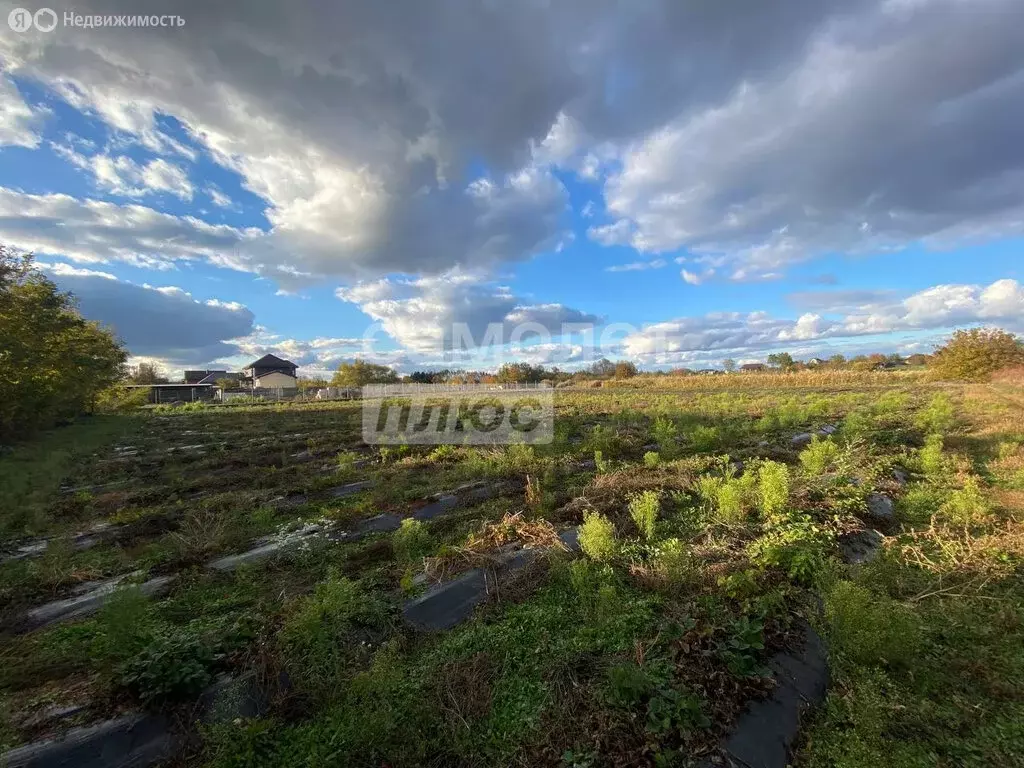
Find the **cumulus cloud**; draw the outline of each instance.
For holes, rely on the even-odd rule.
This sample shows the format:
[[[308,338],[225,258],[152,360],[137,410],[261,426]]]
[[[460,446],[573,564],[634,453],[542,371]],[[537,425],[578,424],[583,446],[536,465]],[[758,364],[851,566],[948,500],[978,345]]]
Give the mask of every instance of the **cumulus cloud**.
[[[84,317],[110,327],[124,342],[132,356],[162,360],[168,367],[198,366],[238,353],[239,347],[230,340],[252,334],[254,314],[241,304],[216,300],[198,301],[180,287],[168,286],[158,287],[142,286],[120,280],[111,274],[61,263],[42,263],[38,265],[45,270],[61,289],[72,292]]]
[[[265,201],[269,233],[242,242],[240,259],[253,271],[297,282],[328,278],[367,279],[393,273],[439,275],[453,268],[486,269],[556,248],[563,241],[568,195],[558,177],[565,171],[600,186],[608,219],[588,229],[596,242],[654,252],[682,249],[725,256],[716,276],[742,281],[776,277],[792,264],[825,252],[890,250],[918,240],[932,246],[1021,234],[1024,214],[1024,146],[1018,136],[1024,101],[1024,6],[1017,0],[807,0],[752,4],[575,0],[557,3],[369,3],[352,0],[330,4],[253,2],[243,12],[191,0],[175,6],[187,25],[128,34],[122,29],[97,29],[77,35],[21,35],[0,28],[0,57],[14,77],[37,80],[70,103],[157,154],[191,158],[202,148]],[[86,0],[75,13],[133,13],[129,0]],[[13,100],[13,137],[30,142],[19,100]],[[135,189],[142,170],[114,167],[108,174]],[[184,192],[163,166],[152,169],[151,182]],[[173,138],[163,127],[168,116],[181,121],[189,141]]]
[[[1024,217],[1024,147],[1015,139],[1024,113],[1024,5],[1008,0],[987,0],[977,3],[932,0],[914,3],[883,3],[836,17],[808,33],[792,66],[736,83],[728,96],[701,109],[685,109],[626,149],[620,170],[606,186],[608,212],[633,226],[629,242],[640,250],[659,251],[679,248],[729,254],[736,280],[770,276],[789,264],[829,251],[885,250],[920,240],[937,247],[965,240],[1021,234]]]
[[[686,355],[716,351],[734,353],[790,348],[793,344],[850,339],[862,336],[945,329],[960,325],[983,323],[998,324],[1016,330],[1024,329],[1024,286],[1012,279],[1001,279],[989,285],[939,285],[900,299],[886,299],[887,294],[868,294],[866,304],[854,306],[848,294],[832,304],[816,298],[814,302],[829,313],[806,312],[795,320],[773,317],[763,312],[744,313],[732,312],[681,318],[649,325],[627,336],[622,342],[625,353],[643,360],[666,362],[686,360]]]
[[[559,336],[567,326],[601,323],[601,318],[557,303],[532,304],[514,295],[507,287],[496,285],[470,273],[454,272],[435,277],[425,277],[413,280],[382,279],[337,289],[338,299],[359,305],[362,311],[378,322],[383,330],[405,348],[419,352],[433,352],[472,349],[477,347],[525,341],[546,335]]]
[[[75,261],[87,263],[122,261],[138,266],[159,269],[171,269],[177,260],[205,259],[216,265],[251,271],[252,267],[241,254],[240,247],[261,235],[257,229],[242,230],[224,225],[212,225],[190,216],[180,217],[162,213],[141,205],[124,205],[94,200],[80,200],[64,194],[34,195],[0,187],[0,241],[37,253],[59,254]]]
[[[186,173],[182,168],[161,158],[154,159],[144,164],[140,164],[127,156],[112,156],[105,154],[97,154],[85,160],[86,165],[94,175],[97,186],[118,195],[133,197],[141,197],[148,194],[168,193],[185,200],[192,200],[193,189]]]

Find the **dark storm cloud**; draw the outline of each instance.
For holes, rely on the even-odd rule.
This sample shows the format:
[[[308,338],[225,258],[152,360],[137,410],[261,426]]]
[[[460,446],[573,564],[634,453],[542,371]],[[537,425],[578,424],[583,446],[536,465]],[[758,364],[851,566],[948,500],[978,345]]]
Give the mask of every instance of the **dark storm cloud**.
[[[141,286],[117,280],[98,272],[57,265],[47,265],[46,270],[61,289],[72,292],[83,316],[109,327],[120,338],[133,356],[158,358],[170,364],[201,365],[239,352],[239,346],[226,341],[252,334],[254,316],[250,310],[238,304],[213,300],[205,302],[197,301],[180,288],[156,288]]]

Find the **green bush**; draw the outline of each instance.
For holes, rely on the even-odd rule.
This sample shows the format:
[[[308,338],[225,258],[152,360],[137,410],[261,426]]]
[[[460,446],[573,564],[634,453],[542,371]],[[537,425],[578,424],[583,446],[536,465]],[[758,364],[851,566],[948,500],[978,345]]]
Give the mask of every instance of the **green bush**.
[[[915,485],[906,489],[904,493],[897,501],[901,519],[911,525],[927,524],[945,502],[947,493],[942,489],[927,485]]]
[[[811,583],[824,565],[828,536],[819,528],[807,519],[789,521],[773,529],[752,543],[748,549],[748,554],[755,565],[780,568],[793,580],[804,583]]]
[[[657,492],[648,490],[634,496],[630,499],[629,506],[630,515],[643,537],[648,540],[653,539],[660,506],[660,500]]]
[[[678,443],[678,429],[675,423],[670,419],[666,417],[658,417],[655,421],[652,428],[652,435],[659,448],[659,452],[667,458],[665,459],[670,459],[675,456]]]
[[[832,586],[825,597],[825,612],[832,647],[856,663],[868,666],[888,665],[893,666],[905,663],[917,653],[920,642],[920,630],[916,618],[911,611],[887,596],[875,594],[864,587],[849,581],[839,581]]]
[[[660,456],[658,452],[649,451],[645,453],[643,459],[644,466],[650,469],[657,468],[660,464]]]
[[[695,572],[694,561],[686,543],[677,538],[672,538],[659,543],[655,551],[655,563],[668,582],[678,584],[689,581]]]
[[[186,700],[197,695],[213,680],[212,670],[217,658],[214,647],[207,639],[186,630],[167,629],[149,634],[146,644],[139,652],[118,666],[117,675],[119,684],[136,695],[145,703]]]
[[[114,385],[100,391],[96,396],[95,409],[97,413],[108,414],[116,414],[127,413],[137,410],[148,403],[149,397],[149,390],[142,388],[129,388],[123,385]]]
[[[951,493],[948,499],[941,509],[943,516],[951,523],[967,526],[981,522],[987,516],[989,509],[988,504],[980,488],[976,477],[972,476],[966,479],[962,488]]]
[[[706,452],[714,450],[718,445],[721,439],[719,428],[712,426],[699,425],[693,429],[689,436],[690,442],[694,450],[698,452]]]
[[[943,476],[948,462],[943,451],[944,441],[941,434],[931,434],[926,438],[925,445],[919,450],[919,459],[922,472],[930,478],[938,478]]]
[[[422,558],[432,551],[435,545],[434,540],[422,522],[408,517],[402,521],[399,529],[392,535],[392,545],[397,562],[404,564],[410,564]]]
[[[818,436],[814,436],[811,443],[800,453],[799,459],[804,470],[808,475],[815,476],[823,474],[833,469],[839,459],[840,453],[839,447],[830,439],[821,440]]]
[[[870,413],[862,410],[854,410],[847,414],[840,427],[840,434],[849,442],[866,438],[871,434],[874,429],[875,425],[874,421]]]
[[[618,551],[618,543],[616,539],[616,530],[614,524],[599,512],[585,513],[583,524],[580,526],[579,535],[580,545],[584,553],[591,559],[598,562],[605,562],[614,558]]]
[[[955,426],[956,421],[954,405],[948,395],[941,393],[934,396],[925,408],[920,411],[917,416],[917,425],[928,434],[941,434],[947,432]]]
[[[329,697],[335,695],[339,679],[345,675],[349,667],[348,660],[353,651],[347,635],[357,627],[373,627],[381,625],[385,619],[385,609],[378,599],[362,590],[358,582],[330,573],[328,578],[316,585],[314,593],[301,601],[294,613],[286,618],[280,633],[280,643],[290,671],[310,689]]]
[[[781,515],[786,509],[789,503],[790,490],[789,471],[787,466],[779,462],[767,461],[760,466],[758,472],[758,493],[762,512],[767,519],[773,519]]]

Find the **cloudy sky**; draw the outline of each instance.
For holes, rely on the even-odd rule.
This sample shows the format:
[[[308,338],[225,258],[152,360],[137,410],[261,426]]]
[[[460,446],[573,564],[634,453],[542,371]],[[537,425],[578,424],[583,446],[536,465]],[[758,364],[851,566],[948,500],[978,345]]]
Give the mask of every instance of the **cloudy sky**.
[[[714,365],[726,357],[748,362],[783,349],[800,356],[871,351],[928,351],[953,328],[982,323],[1024,331],[1024,4],[1018,0],[787,0],[772,3],[692,0],[425,0],[211,3],[92,0],[53,8],[61,22],[51,31],[15,31],[6,21],[15,5],[0,3],[0,242],[32,251],[54,280],[77,296],[83,313],[112,326],[136,357],[159,360],[168,368],[238,365],[271,350],[314,372],[361,354],[405,370],[464,362],[484,366],[505,356],[572,367],[594,355],[629,356],[646,367]],[[182,26],[84,28],[63,23],[65,11],[81,17],[174,13]]]

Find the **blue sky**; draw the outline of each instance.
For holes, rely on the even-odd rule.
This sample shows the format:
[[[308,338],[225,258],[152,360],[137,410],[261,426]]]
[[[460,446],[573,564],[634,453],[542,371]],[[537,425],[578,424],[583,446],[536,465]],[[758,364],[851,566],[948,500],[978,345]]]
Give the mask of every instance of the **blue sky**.
[[[83,314],[114,327],[136,359],[154,360],[173,373],[185,367],[235,367],[268,351],[290,358],[314,374],[360,354],[404,371],[452,364],[448,348],[463,326],[478,343],[488,328],[503,342],[518,328],[540,330],[520,345],[471,348],[466,364],[489,368],[511,358],[575,367],[601,356],[629,358],[648,368],[701,367],[788,350],[799,356],[876,351],[928,351],[954,328],[984,323],[1024,331],[1024,146],[1024,9],[1012,0],[796,3],[784,13],[697,12],[695,4],[654,1],[632,7],[599,3],[451,7],[409,4],[400,15],[360,1],[330,9],[255,3],[236,14],[184,2],[181,28],[0,31],[0,242],[30,251],[61,286],[77,294]],[[566,333],[569,325],[594,327],[594,338]]]

